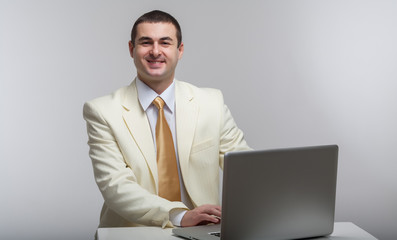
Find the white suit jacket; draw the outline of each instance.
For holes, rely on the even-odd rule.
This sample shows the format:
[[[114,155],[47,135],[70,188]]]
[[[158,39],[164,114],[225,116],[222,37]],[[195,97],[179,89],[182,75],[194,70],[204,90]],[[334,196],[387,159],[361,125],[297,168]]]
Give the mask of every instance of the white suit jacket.
[[[93,166],[95,179],[104,199],[104,204],[101,214],[99,227],[118,227],[147,225],[172,226],[169,220],[169,210],[176,208],[188,208],[181,202],[171,202],[158,196],[158,182],[156,154],[151,131],[146,114],[139,103],[135,81],[128,86],[117,90],[113,94],[95,99],[85,103],[83,112],[87,125],[89,152]],[[238,129],[228,109],[224,103],[220,90],[199,88],[187,83],[175,80],[176,128],[177,147],[181,171],[186,190],[191,199],[194,206],[199,206],[205,204],[219,204],[219,165],[222,169],[224,152],[250,149],[245,142],[242,131]]]

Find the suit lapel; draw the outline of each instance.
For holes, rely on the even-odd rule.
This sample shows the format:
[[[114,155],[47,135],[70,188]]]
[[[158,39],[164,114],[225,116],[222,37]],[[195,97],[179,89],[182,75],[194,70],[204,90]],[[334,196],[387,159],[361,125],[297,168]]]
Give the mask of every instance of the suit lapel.
[[[139,103],[136,86],[135,80],[127,89],[126,93],[123,100],[122,104],[125,110],[123,113],[123,117],[126,124],[132,136],[143,155],[148,165],[157,187],[158,180],[156,159],[155,150],[150,127],[146,114]]]
[[[176,98],[176,129],[178,152],[179,160],[182,172],[182,175],[187,170],[189,162],[190,151],[192,146],[194,134],[196,126],[197,118],[199,110],[194,98],[193,94],[189,88],[182,83],[176,81],[175,100]]]

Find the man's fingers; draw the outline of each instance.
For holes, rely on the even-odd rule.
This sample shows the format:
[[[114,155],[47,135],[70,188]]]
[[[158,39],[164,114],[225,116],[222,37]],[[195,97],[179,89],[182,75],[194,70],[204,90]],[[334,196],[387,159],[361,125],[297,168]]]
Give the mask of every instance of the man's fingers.
[[[210,222],[215,223],[219,222],[219,218],[212,215],[205,214],[201,214],[199,218],[200,220],[200,222],[205,221],[206,221]]]
[[[197,225],[206,225],[212,223],[216,224],[220,223],[220,218],[208,215],[204,215],[206,216],[202,218],[206,220],[204,220],[200,221]]]
[[[220,217],[221,215],[221,207],[216,205],[204,205],[198,208],[199,209],[203,211],[203,212],[208,214],[213,215]]]

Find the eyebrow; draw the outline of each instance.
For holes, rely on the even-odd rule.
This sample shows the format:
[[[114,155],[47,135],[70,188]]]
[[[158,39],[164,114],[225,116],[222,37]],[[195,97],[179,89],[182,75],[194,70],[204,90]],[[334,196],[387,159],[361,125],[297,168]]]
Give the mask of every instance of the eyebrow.
[[[165,40],[168,41],[172,41],[174,40],[170,37],[162,37],[164,38],[160,38],[160,40],[165,41]]]
[[[154,40],[152,38],[145,36],[142,37],[138,39],[139,42],[146,41],[150,40],[150,41]],[[174,40],[170,37],[163,37],[159,39],[162,41],[172,41]]]

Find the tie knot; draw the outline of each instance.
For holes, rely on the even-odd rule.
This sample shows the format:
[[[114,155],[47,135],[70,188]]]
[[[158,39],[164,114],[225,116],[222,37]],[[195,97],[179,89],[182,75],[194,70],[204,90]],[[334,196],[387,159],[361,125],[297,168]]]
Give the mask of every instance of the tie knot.
[[[159,109],[162,109],[164,105],[164,101],[161,97],[157,97],[153,100],[153,104]]]

